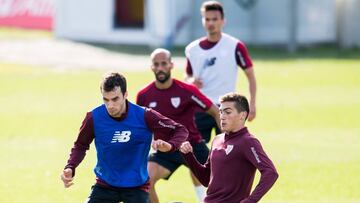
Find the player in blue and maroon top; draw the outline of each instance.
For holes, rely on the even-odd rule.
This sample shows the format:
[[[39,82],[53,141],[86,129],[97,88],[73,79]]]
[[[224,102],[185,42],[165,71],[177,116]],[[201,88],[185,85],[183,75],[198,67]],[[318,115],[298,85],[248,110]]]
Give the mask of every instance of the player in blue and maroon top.
[[[70,157],[61,175],[61,178],[66,188],[72,186],[75,173],[75,169],[82,161],[92,141],[94,140],[97,153],[97,162],[94,172],[96,175],[96,183],[93,187],[87,202],[91,203],[102,202],[149,203],[149,197],[148,191],[149,187],[149,177],[147,169],[148,156],[151,143],[154,149],[164,152],[171,152],[177,150],[181,143],[186,140],[188,133],[185,127],[151,109],[141,107],[132,103],[127,100],[126,79],[120,73],[111,72],[105,76],[101,84],[101,91],[104,103],[88,112],[83,122],[78,136],[71,151]],[[154,142],[151,141],[154,134]]]
[[[192,154],[192,145],[188,142],[184,142],[180,149],[190,168],[203,185],[208,186],[207,194],[203,202],[206,203],[226,203],[230,202],[251,203],[258,202],[273,185],[278,178],[278,174],[272,162],[266,154],[261,145],[258,139],[253,136],[244,125],[249,113],[249,105],[247,99],[242,95],[235,93],[230,93],[220,98],[220,109],[221,129],[225,132],[215,137],[212,143],[212,147],[207,162],[202,166]],[[253,191],[251,192],[252,185],[254,180],[256,169],[260,170],[261,176],[259,182]]]
[[[195,155],[203,164],[206,160],[208,155],[208,149],[199,132],[195,126],[194,120],[195,112],[198,111],[207,112],[219,122],[219,118],[218,107],[216,106],[194,86],[172,78],[171,75],[171,69],[173,68],[173,64],[171,60],[171,55],[169,51],[164,49],[155,49],[151,55],[152,67],[156,80],[140,90],[137,96],[137,104],[151,108],[177,122],[185,126],[189,132],[188,140],[194,148]],[[151,202],[154,203],[159,202],[153,185],[161,178],[167,178],[181,165],[185,163],[179,151],[171,153],[166,153],[158,152],[151,154],[148,167],[150,178],[150,194]],[[205,194],[205,189],[195,178],[194,181],[195,189],[198,196],[202,199]]]

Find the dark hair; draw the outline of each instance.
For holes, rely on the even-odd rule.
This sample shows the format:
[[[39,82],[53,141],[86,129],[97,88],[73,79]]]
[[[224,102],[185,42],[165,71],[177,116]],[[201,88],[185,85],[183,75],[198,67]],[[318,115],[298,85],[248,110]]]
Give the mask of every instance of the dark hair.
[[[249,112],[249,105],[248,101],[246,97],[240,94],[236,93],[228,93],[224,95],[220,98],[220,103],[227,102],[234,102],[234,105],[238,112],[239,113],[245,111],[246,111],[247,115],[245,119],[246,120],[248,116]]]
[[[117,87],[120,87],[121,89],[122,94],[124,95],[127,90],[127,86],[126,79],[122,74],[115,72],[109,72],[104,75],[103,80],[101,83],[100,87],[101,91],[103,91],[108,92],[113,90]]]
[[[221,14],[222,19],[224,18],[224,14],[223,7],[221,3],[217,1],[207,1],[203,3],[200,10],[202,14],[203,14],[208,11],[219,11]]]

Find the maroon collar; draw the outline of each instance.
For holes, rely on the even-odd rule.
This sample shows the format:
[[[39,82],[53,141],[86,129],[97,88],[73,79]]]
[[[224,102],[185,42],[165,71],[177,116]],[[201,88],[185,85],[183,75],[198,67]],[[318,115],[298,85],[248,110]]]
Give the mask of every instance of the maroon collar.
[[[219,41],[215,42],[211,42],[206,38],[202,38],[204,39],[201,39],[199,44],[201,48],[206,50],[210,49],[216,45]]]

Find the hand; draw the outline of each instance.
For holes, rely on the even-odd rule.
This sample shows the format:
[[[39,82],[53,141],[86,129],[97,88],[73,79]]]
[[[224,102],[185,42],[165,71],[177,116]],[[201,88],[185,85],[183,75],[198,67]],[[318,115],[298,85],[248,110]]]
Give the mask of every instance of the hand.
[[[163,140],[159,139],[155,140],[152,143],[152,147],[155,151],[156,150],[163,152],[167,152],[171,150],[172,149],[172,145],[169,143]]]
[[[201,79],[197,78],[196,77],[192,83],[194,85],[198,88],[199,88],[199,89],[203,87],[203,83]]]
[[[65,188],[67,188],[74,184],[72,181],[73,181],[73,173],[72,169],[68,168],[64,169],[62,174],[61,175],[61,180],[63,181]]]
[[[179,151],[185,154],[190,153],[188,152],[193,152],[193,149],[191,145],[187,140],[185,143],[184,141],[181,145],[179,150],[181,150]]]
[[[248,116],[248,121],[250,121],[251,122],[254,118],[255,120],[256,114],[256,109],[255,105],[251,105],[250,103],[249,115]]]

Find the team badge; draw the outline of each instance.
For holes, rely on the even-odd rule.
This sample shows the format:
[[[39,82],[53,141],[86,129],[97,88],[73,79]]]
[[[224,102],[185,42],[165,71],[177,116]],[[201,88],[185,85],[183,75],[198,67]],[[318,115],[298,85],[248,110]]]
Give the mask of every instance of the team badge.
[[[228,155],[233,149],[233,145],[227,145],[227,148],[225,150],[226,155]]]
[[[157,102],[150,102],[149,104],[149,108],[155,108],[157,106]]]
[[[171,104],[176,108],[178,108],[180,104],[180,97],[172,97],[171,100]]]

